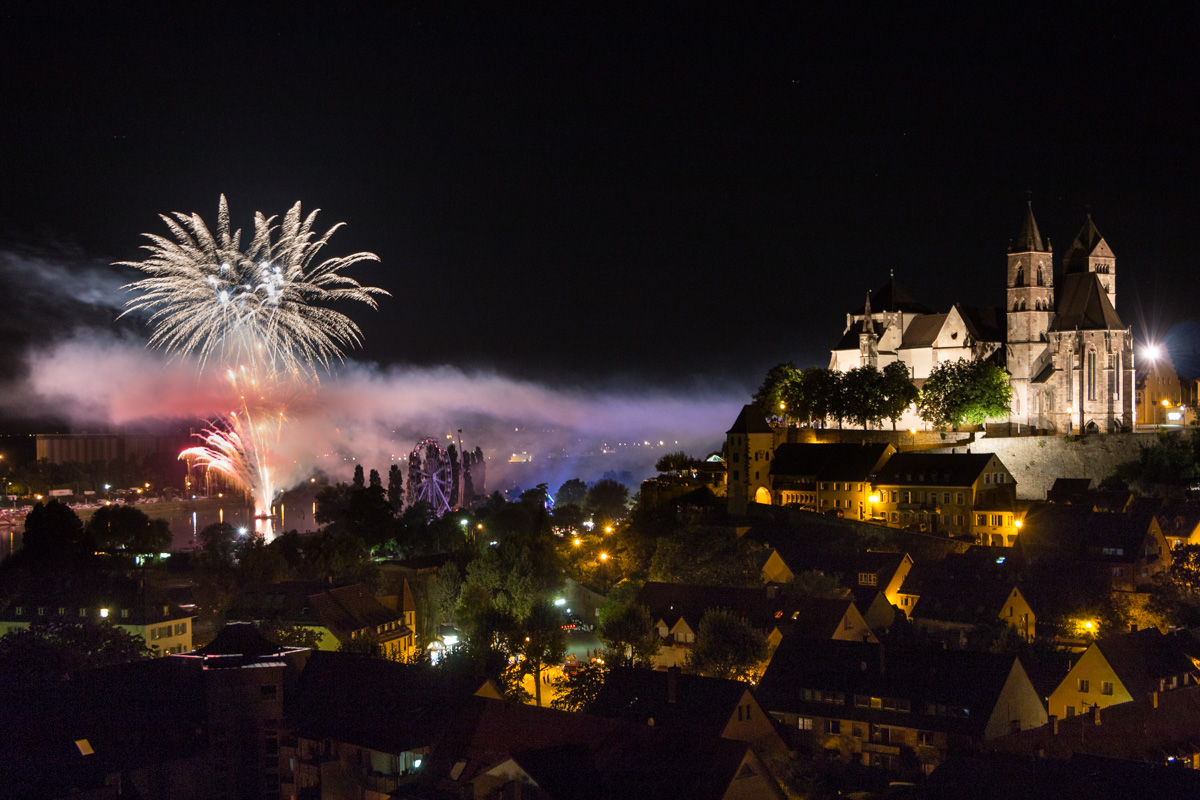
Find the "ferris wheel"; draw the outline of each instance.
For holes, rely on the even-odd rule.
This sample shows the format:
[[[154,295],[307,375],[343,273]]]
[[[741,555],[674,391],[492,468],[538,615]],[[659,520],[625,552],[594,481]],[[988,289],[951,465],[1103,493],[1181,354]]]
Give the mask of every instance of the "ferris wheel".
[[[408,498],[409,504],[423,502],[427,504],[433,517],[439,517],[449,511],[452,492],[452,470],[449,455],[440,445],[437,439],[430,437],[419,442],[411,453],[409,459]]]

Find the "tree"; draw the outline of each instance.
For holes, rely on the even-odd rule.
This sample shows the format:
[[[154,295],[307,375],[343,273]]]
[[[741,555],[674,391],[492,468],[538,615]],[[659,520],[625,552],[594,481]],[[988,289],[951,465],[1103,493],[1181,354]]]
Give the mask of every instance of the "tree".
[[[752,626],[744,619],[726,609],[711,609],[704,614],[700,621],[694,646],[688,654],[684,665],[687,671],[711,677],[741,680],[751,680],[757,675],[759,666],[768,656],[768,646],[765,634]]]
[[[593,514],[610,519],[618,519],[624,516],[627,510],[629,495],[628,488],[615,480],[609,479],[598,480],[589,490],[586,499],[586,506]]]
[[[168,549],[171,543],[170,523],[162,519],[152,519],[138,508],[125,505],[108,505],[97,509],[84,530],[97,547],[107,550],[120,550],[135,554],[156,554]]]
[[[448,561],[439,568],[430,584],[430,599],[438,624],[449,624],[453,621],[454,613],[459,601],[459,596],[461,589],[461,577],[457,565],[452,561]]]
[[[403,479],[400,467],[396,464],[392,464],[388,473],[387,500],[393,509],[395,513],[400,513],[403,505]]]
[[[883,375],[872,364],[849,370],[843,377],[843,409],[846,416],[856,422],[864,430],[872,427],[883,418],[884,394]]]
[[[372,468],[369,473],[369,487],[373,489],[382,488],[382,483],[380,475],[378,471]]]
[[[631,666],[639,662],[647,666],[660,651],[662,640],[653,626],[648,607],[630,602],[621,605],[606,615],[599,628],[598,634],[608,650],[610,657],[618,659],[621,666]]]
[[[841,374],[834,370],[812,367],[804,370],[802,380],[804,394],[811,420],[824,426],[827,419],[832,416],[840,419],[841,395]]]
[[[81,670],[118,664],[144,659],[152,655],[143,639],[109,623],[86,620],[75,622],[39,620],[33,621],[29,627],[13,630],[0,638],[0,671],[10,678],[32,680],[50,676],[58,677]]]
[[[203,566],[211,568],[232,568],[237,553],[238,531],[229,523],[220,522],[211,524],[200,530],[198,537],[201,544],[201,561]]]
[[[1145,492],[1167,497],[1181,497],[1186,489],[1200,481],[1200,432],[1193,431],[1189,437],[1177,434],[1160,433],[1155,444],[1141,449],[1138,459],[1120,464],[1112,478],[1124,482],[1135,482]]]
[[[659,458],[655,465],[655,469],[661,473],[681,473],[689,471],[697,462],[697,460],[688,455],[683,450],[666,454]]]
[[[365,488],[365,482],[364,471],[361,464],[355,466],[353,477],[353,486],[358,489],[362,489]]]
[[[880,418],[891,420],[894,431],[897,421],[910,407],[920,400],[920,392],[912,381],[907,366],[901,361],[893,361],[886,366],[882,372],[882,401],[880,409]]]
[[[851,594],[849,590],[841,586],[837,579],[827,575],[819,570],[806,570],[797,574],[783,586],[782,591],[785,596],[794,597],[808,597],[838,599],[848,598]]]
[[[794,417],[793,403],[801,382],[801,374],[792,362],[785,362],[770,368],[759,387],[752,397],[753,402],[768,415]]]
[[[577,478],[572,478],[563,483],[559,488],[555,495],[555,507],[571,504],[582,506],[585,502],[588,492],[588,487],[583,481]]]
[[[934,368],[922,387],[918,410],[921,418],[938,428],[957,427],[965,424],[980,425],[988,420],[1006,417],[1010,413],[1011,391],[1008,375],[1002,368],[989,361],[960,359],[953,362],[943,362]]]
[[[56,500],[47,503],[37,502],[26,516],[23,551],[29,560],[45,564],[79,559],[86,556],[92,549],[84,536],[84,529],[81,521],[72,509]]]
[[[605,663],[591,662],[579,666],[571,672],[567,672],[555,682],[556,696],[550,703],[552,708],[579,713],[587,712],[598,696],[607,678],[609,670]]]
[[[523,656],[527,670],[531,670],[534,678],[536,705],[541,706],[541,672],[545,666],[560,663],[566,654],[566,635],[562,627],[563,616],[550,602],[542,602],[534,605],[519,626],[514,649]]]
[[[649,579],[655,581],[709,585],[754,586],[761,585],[761,572],[760,559],[766,548],[745,537],[739,537],[731,530],[715,527],[694,527],[680,530],[672,535],[659,537],[649,567]]]
[[[264,638],[281,647],[294,647],[309,648],[317,651],[323,634],[313,628],[271,620],[265,620],[255,624],[256,629]]]

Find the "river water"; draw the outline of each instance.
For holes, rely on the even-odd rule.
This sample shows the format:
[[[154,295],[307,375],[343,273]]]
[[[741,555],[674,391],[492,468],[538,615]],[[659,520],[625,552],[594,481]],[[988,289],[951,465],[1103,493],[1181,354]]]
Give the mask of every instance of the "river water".
[[[158,503],[151,501],[140,503],[135,506],[152,517],[165,519],[169,522],[172,535],[172,550],[188,550],[199,548],[197,533],[213,523],[227,522],[236,528],[257,531],[270,538],[284,531],[297,530],[302,533],[315,531],[319,527],[314,520],[315,505],[310,497],[298,497],[276,506],[274,515],[268,519],[255,519],[250,507],[239,499],[202,499],[184,503]],[[24,518],[28,507],[21,509],[0,509],[0,559],[14,553],[22,544]],[[74,508],[85,521],[96,508],[82,505]]]

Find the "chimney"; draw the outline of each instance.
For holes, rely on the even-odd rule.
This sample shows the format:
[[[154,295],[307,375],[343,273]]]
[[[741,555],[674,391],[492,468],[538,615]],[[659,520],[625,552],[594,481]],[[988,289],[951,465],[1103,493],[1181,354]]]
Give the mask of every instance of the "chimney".
[[[1093,706],[1093,724],[1099,727],[1102,723],[1101,718],[1101,708],[1098,704]]]
[[[1049,715],[1049,720],[1051,727],[1053,735],[1057,736],[1059,733],[1059,716],[1051,714],[1053,715]]]
[[[678,666],[674,666],[667,669],[667,702],[674,705],[677,701],[678,681],[681,670]]]

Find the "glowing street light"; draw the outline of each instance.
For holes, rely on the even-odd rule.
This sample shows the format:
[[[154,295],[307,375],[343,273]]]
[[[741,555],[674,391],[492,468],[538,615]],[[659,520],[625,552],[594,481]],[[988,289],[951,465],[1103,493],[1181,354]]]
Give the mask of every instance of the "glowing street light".
[[[607,553],[605,552],[601,552],[599,556],[600,560],[603,561],[607,561],[608,557],[609,557]]]

